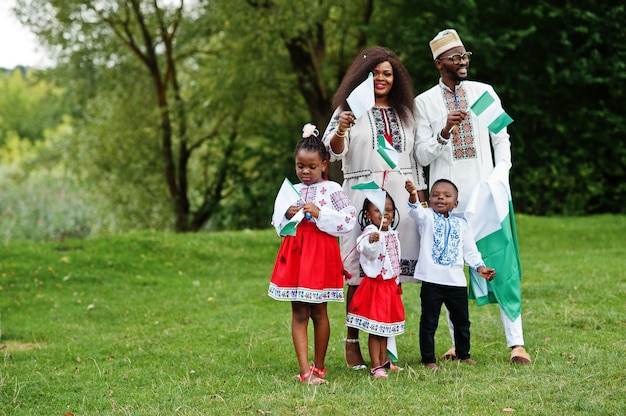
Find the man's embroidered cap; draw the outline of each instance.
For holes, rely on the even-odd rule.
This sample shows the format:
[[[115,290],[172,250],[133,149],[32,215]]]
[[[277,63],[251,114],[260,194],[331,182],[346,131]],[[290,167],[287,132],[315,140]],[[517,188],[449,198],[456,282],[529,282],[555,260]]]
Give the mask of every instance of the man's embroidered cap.
[[[456,30],[452,29],[445,29],[437,34],[429,43],[432,53],[434,60],[438,57],[443,53],[455,47],[464,46]]]

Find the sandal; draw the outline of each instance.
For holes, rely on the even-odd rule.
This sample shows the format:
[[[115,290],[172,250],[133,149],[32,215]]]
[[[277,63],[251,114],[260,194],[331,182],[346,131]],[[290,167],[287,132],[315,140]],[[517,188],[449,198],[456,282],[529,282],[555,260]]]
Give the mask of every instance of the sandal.
[[[441,358],[445,360],[452,360],[452,361],[457,359],[456,353],[456,349],[455,347],[451,347],[447,352],[443,354]]]
[[[390,361],[388,360],[381,366],[384,368],[388,369],[393,372],[397,372],[405,370],[404,369],[395,365]]]
[[[311,363],[310,370],[313,374],[317,375],[318,377],[323,379],[325,376],[327,372],[327,368],[325,367],[322,369],[317,368],[314,363]]]
[[[370,373],[371,375],[379,379],[388,378],[388,374],[385,370],[384,366],[381,366],[370,369]]]
[[[326,384],[328,380],[325,380],[315,375],[312,370],[311,370],[302,375],[298,374],[293,378],[301,383],[305,382],[310,385],[317,385]]]
[[[344,348],[344,357],[346,361],[347,366],[351,369],[356,371],[365,369],[367,368],[360,353],[360,348],[358,356],[362,359],[360,364],[350,365],[350,363],[348,363],[346,349],[348,345],[347,344],[359,344],[359,341],[360,342],[358,338],[350,339],[352,338],[345,338],[338,341],[341,342],[346,343],[346,345]]]
[[[529,354],[528,354],[523,346],[516,346],[512,348],[510,361],[511,363],[520,364],[530,364],[531,362],[531,358]]]

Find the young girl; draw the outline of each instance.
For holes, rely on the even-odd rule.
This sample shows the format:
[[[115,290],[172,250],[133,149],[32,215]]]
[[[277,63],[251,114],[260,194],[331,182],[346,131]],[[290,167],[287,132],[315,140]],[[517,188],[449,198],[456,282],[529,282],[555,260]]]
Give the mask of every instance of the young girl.
[[[298,224],[295,236],[285,236],[278,253],[268,292],[269,296],[277,300],[292,302],[292,336],[300,371],[295,378],[301,382],[316,385],[326,383],[323,378],[326,373],[324,362],[330,335],[330,327],[327,312],[327,301],[343,302],[343,268],[337,238],[351,231],[356,223],[356,209],[339,184],[325,179],[325,172],[328,166],[328,154],[315,126],[308,124],[303,127],[303,139],[296,145],[295,152],[296,175],[302,183],[294,185],[302,199],[287,210],[282,221],[284,225],[302,209],[306,217]],[[309,319],[314,323],[314,358],[311,364],[308,360],[308,338],[307,331]]]
[[[401,251],[398,233],[392,228],[394,223],[396,208],[392,199],[387,193],[384,214],[366,198],[362,210],[366,226],[357,241],[357,250],[360,254],[360,265],[366,276],[359,285],[350,304],[346,320],[346,325],[369,333],[368,347],[372,365],[370,372],[375,378],[388,378],[387,369],[394,371],[402,370],[386,359],[387,337],[399,335],[404,332],[404,311],[399,283]]]

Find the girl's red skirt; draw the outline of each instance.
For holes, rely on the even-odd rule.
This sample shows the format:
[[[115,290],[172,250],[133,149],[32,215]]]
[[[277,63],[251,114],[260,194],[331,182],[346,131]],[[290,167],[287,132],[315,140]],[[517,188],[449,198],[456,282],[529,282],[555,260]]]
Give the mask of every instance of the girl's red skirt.
[[[359,285],[351,301],[346,319],[346,325],[359,329],[371,334],[387,337],[398,335],[404,333],[404,326],[405,314],[401,296],[402,291],[400,286],[396,283],[396,279],[384,280],[380,275],[375,278],[365,277]]]
[[[286,236],[283,241],[279,250],[272,275],[268,292],[269,296],[277,300],[292,301],[299,301],[309,303],[322,303],[332,301],[343,302],[344,298],[342,271],[343,267],[337,238],[319,230],[313,221],[304,220],[298,225],[296,236]]]

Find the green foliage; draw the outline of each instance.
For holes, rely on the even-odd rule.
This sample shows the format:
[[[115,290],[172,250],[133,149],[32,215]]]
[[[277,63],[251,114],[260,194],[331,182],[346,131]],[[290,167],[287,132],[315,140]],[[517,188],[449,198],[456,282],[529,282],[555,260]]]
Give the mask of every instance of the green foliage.
[[[621,105],[626,92],[625,81],[626,35],[618,23],[626,17],[626,7],[620,2],[603,2],[592,5],[575,2],[550,2],[468,1],[461,5],[457,2],[440,2],[416,17],[414,27],[427,28],[428,38],[444,27],[454,27],[458,29],[467,48],[474,52],[470,69],[471,78],[491,83],[501,97],[506,110],[516,121],[508,128],[511,134],[513,161],[511,183],[518,211],[542,215],[564,214],[573,215],[602,212],[623,212],[626,199],[625,172],[626,150],[607,138],[616,136],[623,120]],[[431,82],[423,81],[425,68],[420,65],[415,71],[419,91],[434,83],[436,75],[434,68],[429,69]],[[422,39],[424,48],[417,56],[427,57],[427,39]],[[455,21],[445,20],[450,16],[455,16]]]
[[[119,228],[114,226],[114,218],[105,208],[97,193],[90,194],[90,189],[84,186],[58,162],[63,159],[60,155],[72,130],[67,120],[56,129],[44,131],[44,138],[34,143],[26,139],[20,139],[16,134],[12,134],[0,151],[0,213],[0,239],[5,241],[15,239],[52,240],[63,240],[67,238],[81,238]]]
[[[19,68],[12,71],[6,71],[0,72],[0,146],[5,143],[9,135],[13,133],[32,142],[43,139],[44,130],[55,127],[66,110],[62,91],[52,83],[39,78],[41,74],[34,70],[26,70]]]
[[[351,2],[268,0],[229,0],[186,2],[179,16],[176,2],[117,0],[113,2],[83,1],[17,0],[16,14],[56,53],[58,67],[23,78],[20,71],[0,75],[0,143],[12,134],[33,141],[42,140],[45,129],[55,129],[66,114],[73,130],[55,145],[60,169],[69,172],[96,210],[107,214],[109,229],[126,230],[139,228],[216,230],[266,227],[271,215],[273,198],[284,176],[293,178],[293,147],[305,122],[313,122],[323,131],[329,118],[331,97],[357,50],[377,43],[397,51],[413,78],[416,94],[435,84],[438,76],[427,43],[441,28],[458,28],[467,48],[474,52],[470,77],[493,84],[515,122],[510,127],[513,158],[511,181],[517,212],[541,215],[624,212],[626,204],[626,148],[615,144],[624,118],[621,106],[625,94],[626,36],[619,22],[626,19],[625,5],[615,1],[602,2],[470,0],[437,2],[360,0]],[[152,41],[141,42],[142,25],[135,12],[136,5]],[[168,44],[160,24],[174,36]],[[158,79],[165,88],[154,87]]]
[[[345,306],[330,303],[331,336],[326,364],[329,385],[314,387],[292,381],[297,365],[290,334],[290,305],[267,297],[268,283],[280,242],[273,230],[184,234],[146,232],[62,242],[41,243],[16,241],[3,245],[0,266],[0,307],[2,322],[0,376],[0,415],[52,415],[70,412],[76,415],[182,415],[301,414],[315,415],[458,414],[502,415],[512,408],[515,415],[617,415],[626,413],[624,362],[626,355],[623,333],[626,253],[621,237],[626,229],[626,217],[610,215],[572,218],[545,218],[519,215],[517,219],[524,278],[522,282],[525,342],[534,362],[528,366],[511,366],[496,305],[478,307],[471,303],[472,357],[479,361],[477,367],[442,361],[439,372],[426,371],[419,363],[418,336],[420,302],[418,284],[403,284],[407,332],[398,338],[400,363],[406,370],[385,380],[375,380],[365,373],[346,369],[340,339],[345,335]],[[439,355],[449,347],[450,340],[443,315],[436,340]],[[361,347],[367,357],[366,342]]]

